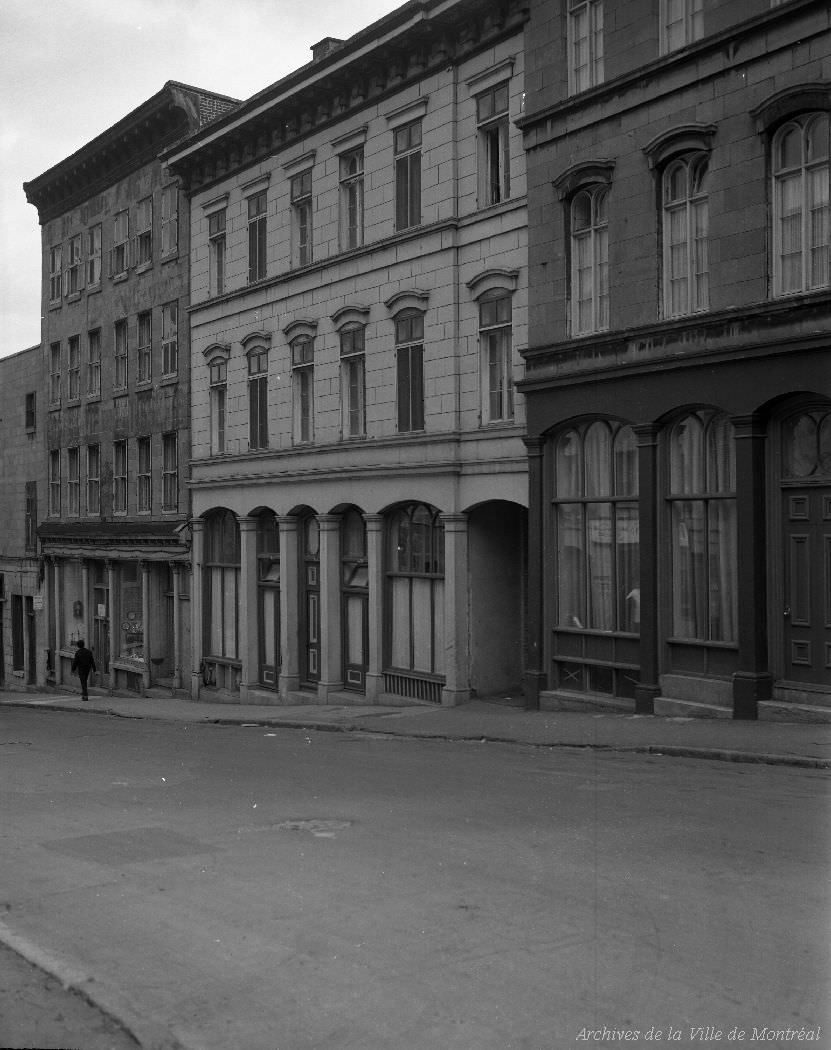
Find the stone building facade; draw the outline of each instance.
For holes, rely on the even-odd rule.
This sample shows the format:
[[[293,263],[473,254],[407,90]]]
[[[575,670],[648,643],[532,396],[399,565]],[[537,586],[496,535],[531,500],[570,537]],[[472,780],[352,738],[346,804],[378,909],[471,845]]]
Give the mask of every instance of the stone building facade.
[[[187,486],[190,449],[190,369],[188,309],[190,244],[187,204],[179,185],[157,158],[160,151],[235,104],[229,100],[171,82],[120,122],[23,187],[37,209],[42,230],[42,451],[46,481],[38,532],[45,561],[49,680],[66,686],[75,641],[84,638],[94,651],[101,682],[110,688],[143,691],[155,684],[176,688],[190,676],[190,552],[183,529],[191,512]]]
[[[23,688],[44,685],[47,672],[47,647],[42,565],[39,555],[37,531],[39,508],[43,501],[45,480],[42,436],[45,418],[42,402],[42,359],[39,345],[0,359],[0,476],[3,480],[0,492],[0,681],[3,688]]]
[[[313,61],[165,155],[171,171],[188,187],[191,212],[191,282],[193,695],[276,704],[299,696],[327,702],[370,702],[397,697],[451,703],[521,683],[525,593],[526,475],[524,398],[515,395],[527,325],[525,161],[517,120],[524,100],[524,12],[518,5],[462,2],[407,4],[347,41],[325,39],[313,47]]]
[[[829,199],[831,58],[828,5],[811,0],[716,2],[708,0],[573,0],[560,6],[535,0],[527,29],[525,138],[529,186],[529,338],[522,391],[527,404],[529,465],[529,692],[542,706],[601,704],[626,710],[715,714],[746,718],[810,714],[831,706],[831,283]]]

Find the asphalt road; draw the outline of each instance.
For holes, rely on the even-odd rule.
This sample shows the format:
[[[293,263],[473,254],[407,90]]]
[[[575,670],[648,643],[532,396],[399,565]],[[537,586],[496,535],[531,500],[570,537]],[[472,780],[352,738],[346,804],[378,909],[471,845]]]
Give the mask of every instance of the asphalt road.
[[[8,708],[0,721],[0,909],[0,931],[63,967],[81,989],[123,1019],[146,1048],[181,1045],[199,1050],[567,1050],[589,1046],[791,1046],[753,1031],[823,1030],[813,1045],[831,1046],[829,1022],[829,776],[821,771],[483,744],[405,740],[236,726],[184,725]]]

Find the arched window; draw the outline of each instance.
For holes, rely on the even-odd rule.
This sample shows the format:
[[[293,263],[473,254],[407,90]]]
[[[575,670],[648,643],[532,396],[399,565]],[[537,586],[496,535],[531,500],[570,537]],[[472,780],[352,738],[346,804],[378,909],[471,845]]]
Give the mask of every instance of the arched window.
[[[673,160],[664,170],[662,180],[663,222],[663,265],[664,307],[665,317],[675,317],[705,310],[709,307],[708,273],[708,197],[705,183],[707,171],[708,157],[703,153],[694,153]]]
[[[831,157],[829,142],[829,117],[827,113],[811,113],[789,121],[779,128],[772,140],[774,277],[774,294],[782,295],[828,287],[831,280],[829,265],[829,164]]]
[[[669,436],[669,490],[672,562],[672,633],[675,638],[732,643],[736,641],[737,621],[736,567],[737,563],[735,445],[732,425],[726,417],[713,411],[699,411],[687,416],[672,427]]]
[[[563,431],[554,442],[554,508],[556,537],[557,625],[580,630],[638,632],[640,617],[639,567],[638,464],[635,438],[631,427],[608,421],[597,421]]]
[[[348,323],[340,331],[342,434],[344,438],[360,437],[366,434],[365,385],[365,325],[358,323]]]
[[[344,513],[341,522],[341,567],[342,613],[344,648],[344,687],[364,691],[368,662],[368,569],[366,525],[363,516],[353,507]]]
[[[271,688],[276,688],[281,663],[280,642],[280,552],[279,529],[276,517],[272,511],[264,510],[257,517],[256,549],[257,555],[259,664],[260,668],[259,679],[262,684]]]
[[[302,334],[293,339],[290,344],[291,350],[293,398],[293,418],[294,442],[298,444],[311,442],[314,438],[314,340],[310,335]]]
[[[209,655],[220,659],[237,660],[239,656],[239,596],[241,553],[239,526],[236,517],[231,511],[223,509],[212,513],[206,520],[205,535],[204,581],[205,589],[205,643]]]
[[[431,675],[442,675],[444,670],[444,530],[437,509],[417,503],[400,508],[389,516],[387,526],[387,573],[389,592],[390,625],[388,661],[394,669]]]
[[[609,329],[608,253],[608,189],[605,184],[579,190],[572,199],[570,209],[571,261],[571,313],[573,335],[579,335]]]
[[[804,479],[831,478],[831,409],[818,409],[798,414],[786,421],[783,427],[783,478],[796,481]]]

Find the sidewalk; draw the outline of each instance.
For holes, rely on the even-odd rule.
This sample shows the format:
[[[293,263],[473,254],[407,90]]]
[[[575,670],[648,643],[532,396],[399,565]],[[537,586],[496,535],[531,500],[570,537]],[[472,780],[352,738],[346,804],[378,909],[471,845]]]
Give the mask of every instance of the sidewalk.
[[[831,724],[820,724],[661,717],[608,713],[526,711],[508,702],[478,700],[453,708],[424,705],[399,706],[337,705],[274,706],[195,702],[177,698],[111,696],[92,690],[90,702],[82,702],[77,692],[32,693],[0,691],[0,706],[33,707],[178,722],[365,732],[398,737],[513,743],[538,747],[572,747],[827,769],[831,768]]]

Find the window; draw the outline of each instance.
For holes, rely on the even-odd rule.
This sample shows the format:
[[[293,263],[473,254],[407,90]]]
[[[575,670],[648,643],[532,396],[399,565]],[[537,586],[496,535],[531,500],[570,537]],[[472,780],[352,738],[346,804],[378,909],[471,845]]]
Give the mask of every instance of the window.
[[[68,344],[68,397],[70,401],[80,398],[80,379],[81,369],[80,338],[79,334],[69,337]]]
[[[127,469],[128,465],[126,440],[115,441],[113,448],[113,514],[127,514]]]
[[[99,329],[88,332],[87,384],[87,393],[91,396],[100,395],[101,389],[101,333]]]
[[[831,224],[829,220],[829,172],[831,168],[831,149],[829,145],[829,115],[822,113],[813,113],[788,122],[778,130],[773,139],[773,194],[774,294],[783,295],[828,287],[831,280],[829,265],[829,242],[831,235]]]
[[[101,278],[102,232],[102,225],[98,224],[89,228],[87,232],[87,282],[90,287],[100,284]]]
[[[573,334],[578,335],[607,329],[609,325],[608,268],[608,224],[607,207],[608,191],[605,185],[579,191],[573,198],[570,209],[571,229],[571,308]]]
[[[206,522],[205,535],[205,566],[204,573],[205,595],[205,643],[209,654],[217,658],[238,659],[239,600],[241,555],[239,527],[235,515],[227,510],[220,510],[212,514]]]
[[[210,395],[211,454],[217,455],[225,452],[226,395],[227,391],[227,363],[222,360],[211,362],[209,367]]]
[[[87,445],[86,482],[86,506],[88,515],[98,515],[100,511],[100,471],[101,467],[100,454],[100,444]]]
[[[37,526],[38,522],[37,491],[37,481],[27,481],[25,488],[25,508],[24,539],[25,551],[30,552],[36,551],[37,545]]]
[[[147,437],[137,438],[137,467],[136,474],[137,510],[142,513],[151,512],[151,483],[152,479],[151,450],[151,438]]]
[[[249,397],[249,449],[263,449],[268,447],[267,393],[268,389],[268,350],[262,347],[253,349],[248,355]]]
[[[314,384],[314,342],[310,336],[302,335],[291,341],[293,401],[293,427],[295,443],[307,443],[314,440],[313,388]]]
[[[225,287],[226,243],[226,209],[221,210],[213,213],[209,217],[210,277],[210,291],[212,295],[224,295]]]
[[[61,515],[61,480],[60,457],[60,450],[51,450],[49,454],[48,471],[49,469],[49,514],[53,516]]]
[[[136,251],[135,266],[152,265],[152,227],[153,215],[152,198],[148,197],[138,201],[136,209]]]
[[[129,229],[129,214],[128,210],[122,210],[114,215],[113,245],[110,255],[110,275],[116,277],[126,273],[128,267]]]
[[[178,370],[178,303],[175,301],[162,305],[162,374],[166,376],[176,374]]]
[[[340,213],[341,249],[346,250],[362,246],[364,238],[364,150],[360,148],[339,157],[340,177]]]
[[[281,659],[280,636],[280,547],[278,522],[273,512],[266,510],[257,514],[257,571],[258,611],[257,630],[259,642],[260,683],[273,688],[277,687]]]
[[[178,507],[178,448],[176,431],[162,435],[162,511],[176,511]]]
[[[162,188],[161,205],[161,250],[162,258],[176,253],[178,249],[178,184],[172,183]]]
[[[444,530],[437,510],[422,504],[414,504],[398,510],[388,520],[386,557],[390,617],[388,662],[394,669],[439,676],[444,670]]]
[[[25,427],[28,431],[36,429],[36,411],[37,395],[35,391],[26,393],[25,400]]]
[[[248,209],[249,280],[249,284],[263,279],[266,275],[266,209],[267,193],[263,191],[248,199],[247,205]]]
[[[663,245],[664,309],[666,317],[675,317],[708,309],[709,304],[708,285],[708,198],[705,186],[708,157],[704,154],[692,154],[669,163],[663,174]]]
[[[50,346],[50,368],[49,391],[49,401],[50,405],[60,404],[61,398],[61,348],[60,343],[52,343]]]
[[[396,216],[396,230],[403,230],[419,225],[421,221],[421,157],[422,129],[420,120],[396,129],[394,133]]]
[[[61,299],[62,287],[62,247],[59,245],[51,248],[49,254],[50,302],[59,302]]]
[[[114,362],[115,366],[114,375],[114,389],[123,389],[127,387],[128,377],[128,353],[127,320],[123,319],[115,322],[114,329]]]
[[[637,445],[632,428],[612,421],[597,420],[563,431],[554,439],[551,462],[553,469],[553,534],[551,542],[555,588],[553,655],[557,685],[573,690],[632,696],[632,667],[622,666],[626,646],[595,638],[599,634],[640,632],[638,461]],[[587,632],[578,642],[575,631]]]
[[[669,493],[672,563],[671,587],[672,601],[672,633],[676,639],[735,643],[737,636],[737,601],[736,568],[737,561],[735,445],[732,426],[726,417],[712,412],[701,411],[688,416],[673,427],[669,435]]]
[[[662,53],[668,53],[688,45],[701,38],[704,32],[703,19],[703,0],[662,0],[661,8],[662,26]]]
[[[497,290],[482,297],[479,304],[480,376],[481,388],[481,416],[483,424],[513,420],[514,414],[511,323],[512,319],[512,303],[510,295]]]
[[[152,319],[151,310],[138,314],[137,323],[138,330],[137,343],[137,382],[149,382],[152,377]]]
[[[11,594],[11,630],[12,652],[12,671],[23,672],[25,665],[24,620],[24,607],[23,594]]]
[[[293,235],[295,264],[299,266],[307,265],[312,262],[313,255],[312,242],[313,226],[312,207],[312,171],[308,170],[291,178],[291,199],[293,215]]]
[[[67,481],[68,515],[77,516],[80,512],[80,448],[76,446],[67,449]]]
[[[604,78],[604,13],[602,0],[569,0],[568,32],[569,78],[569,89],[571,94],[575,94],[601,83]]]
[[[74,295],[79,293],[83,284],[83,271],[81,262],[82,250],[82,238],[80,234],[70,238],[67,247],[67,265],[65,273],[65,295]]]
[[[510,173],[508,101],[508,83],[504,82],[476,97],[478,134],[478,199],[480,207],[486,207],[508,199],[510,195]]]
[[[399,432],[419,431],[424,429],[423,337],[423,314],[413,311],[400,315],[395,322],[396,357],[397,369],[397,423]]]
[[[344,437],[359,437],[364,435],[366,430],[365,407],[365,328],[360,325],[351,325],[340,331],[341,377],[342,424],[342,433]]]

